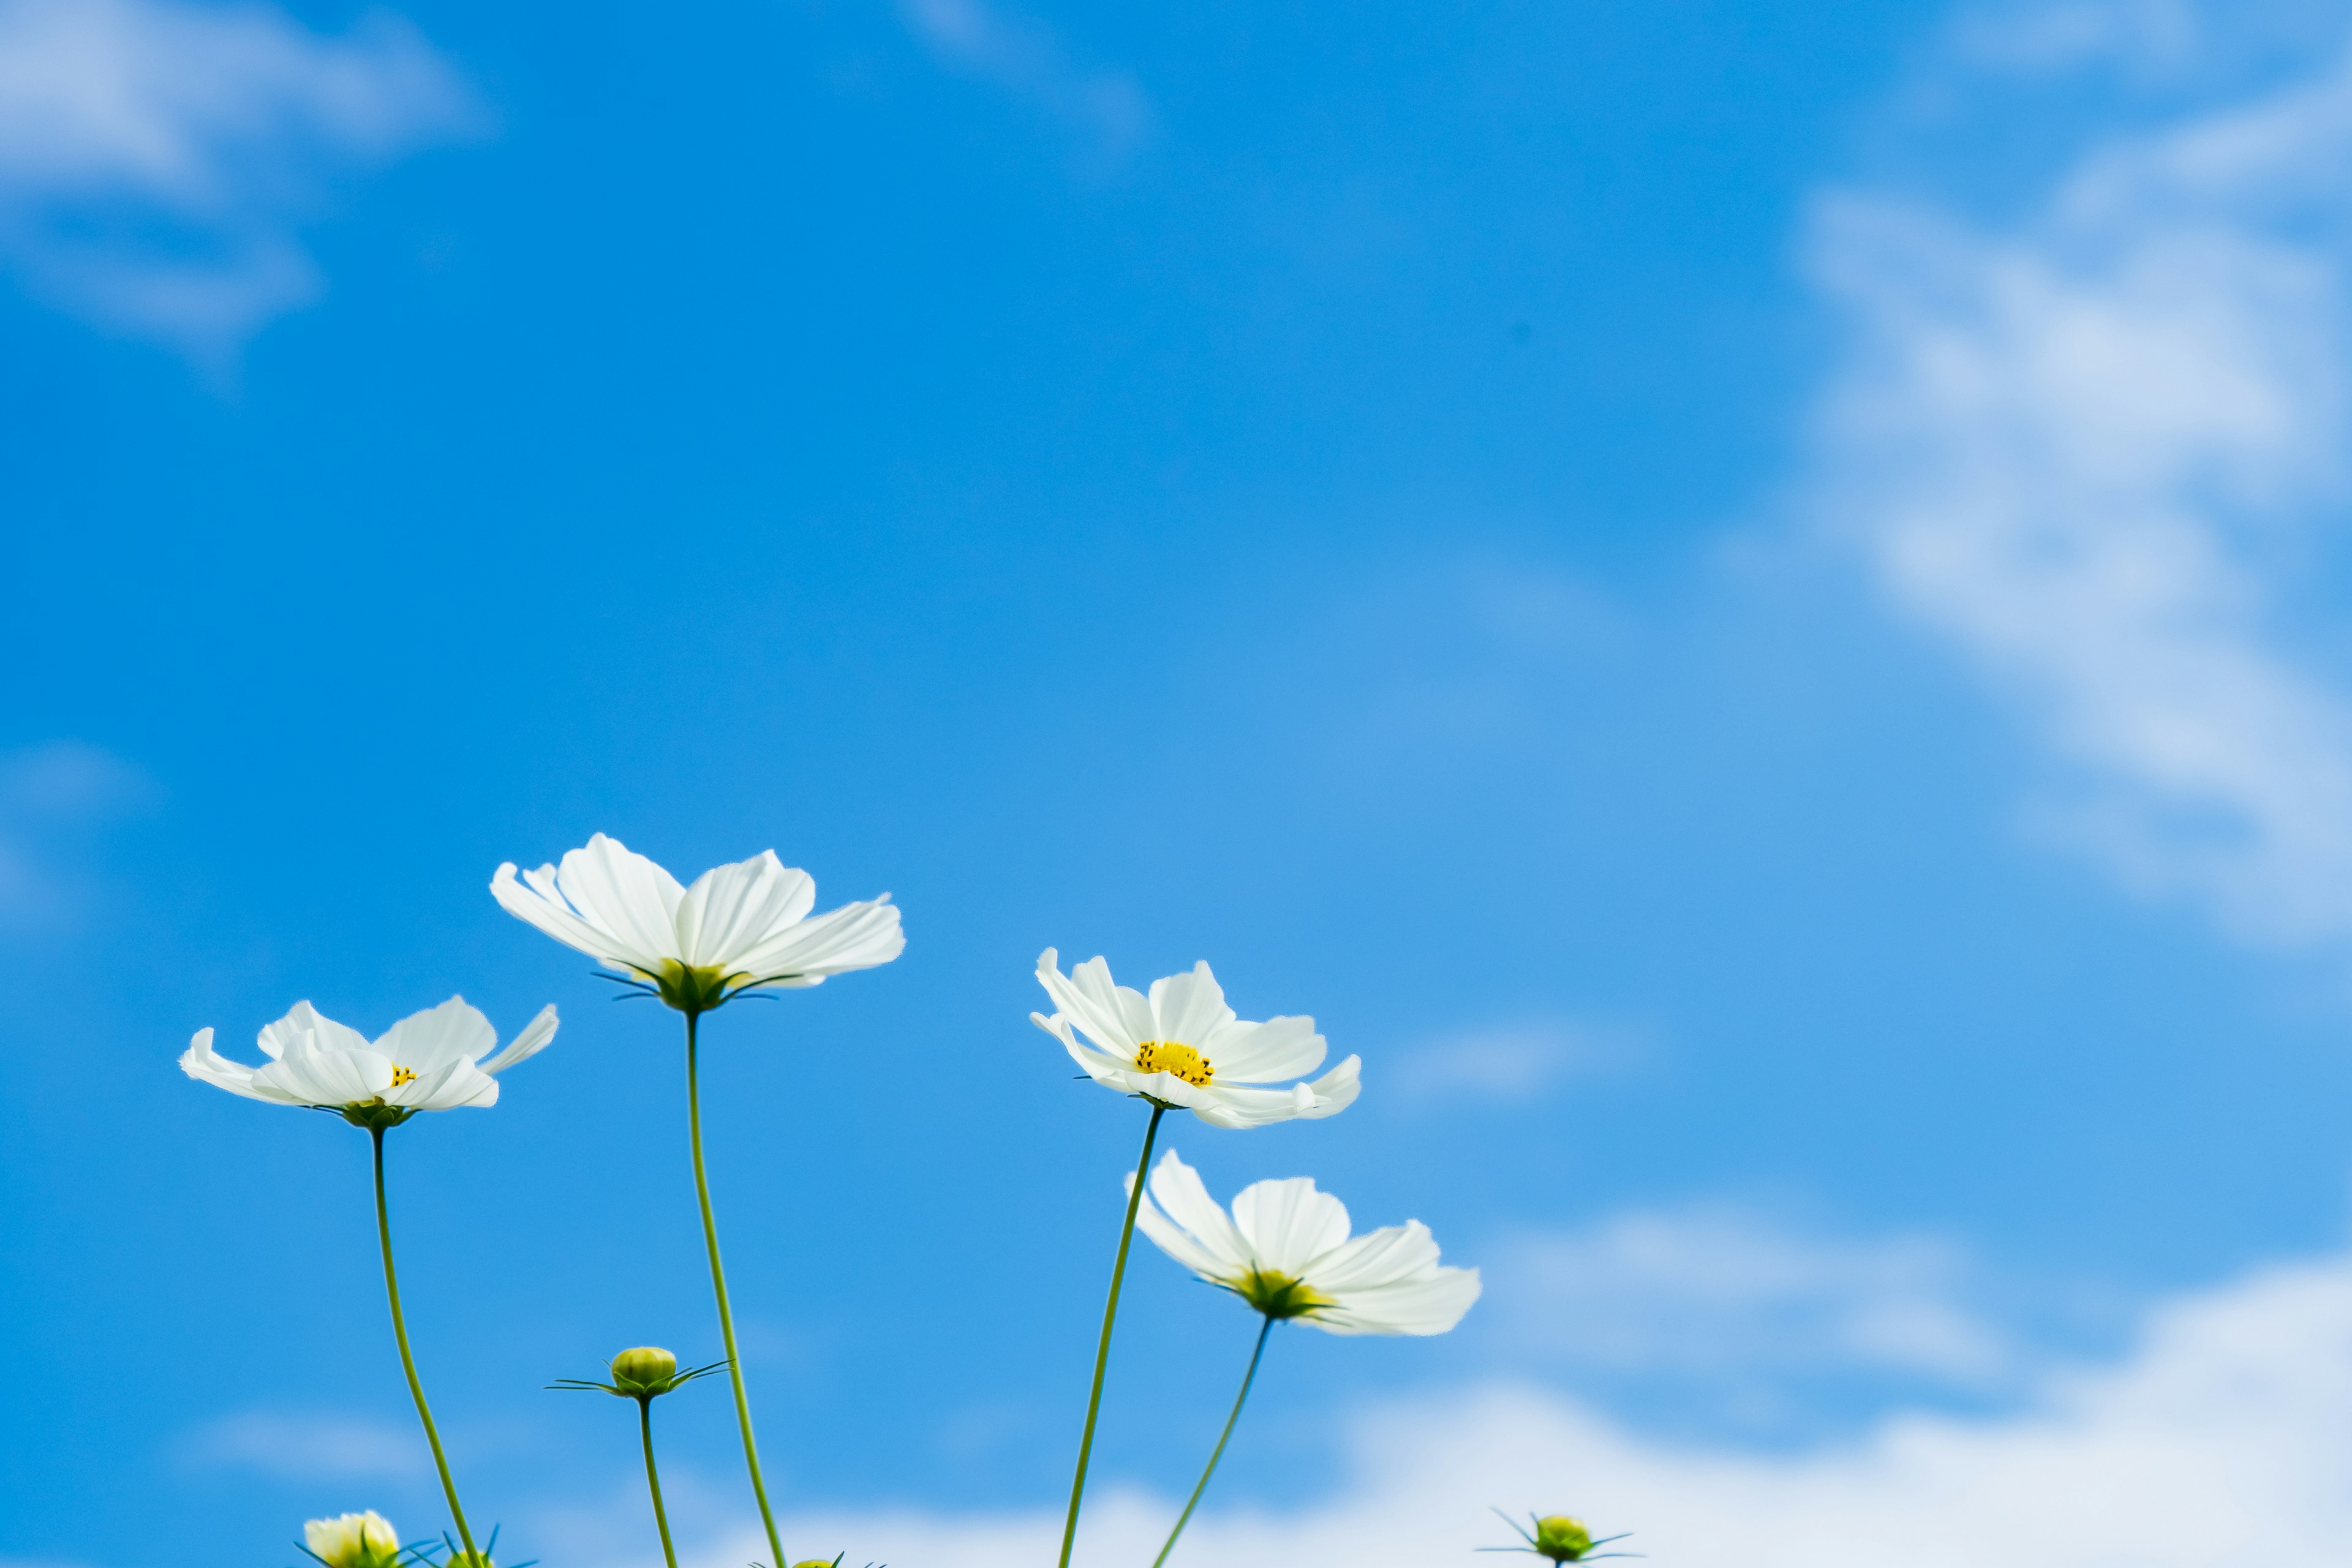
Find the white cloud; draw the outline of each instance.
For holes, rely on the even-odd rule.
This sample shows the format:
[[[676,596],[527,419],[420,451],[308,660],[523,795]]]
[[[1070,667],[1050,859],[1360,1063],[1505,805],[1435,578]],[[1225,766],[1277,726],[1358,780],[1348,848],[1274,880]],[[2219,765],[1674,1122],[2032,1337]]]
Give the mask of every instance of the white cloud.
[[[288,1480],[395,1479],[414,1478],[425,1470],[420,1437],[413,1427],[336,1414],[249,1411],[226,1415],[189,1433],[182,1447],[182,1458],[197,1467],[238,1468]]]
[[[1504,1319],[1506,1338],[1528,1351],[1617,1376],[1658,1373],[1703,1375],[1728,1394],[1779,1374],[1824,1369],[1882,1369],[1974,1384],[2002,1375],[2015,1360],[2006,1337],[1962,1303],[1971,1283],[1967,1260],[1951,1243],[1926,1237],[1857,1241],[1818,1236],[1752,1209],[1720,1205],[1622,1214],[1584,1230],[1523,1234],[1501,1248],[1486,1309]]]
[[[165,342],[201,358],[218,360],[269,318],[313,300],[321,280],[295,235],[329,180],[477,129],[481,116],[457,75],[409,25],[373,13],[340,38],[316,35],[274,6],[169,0],[0,0],[0,260],[36,295],[111,330]]]
[[[1042,22],[977,0],[899,0],[899,12],[908,28],[937,62],[952,71],[992,85],[1028,102],[1087,138],[1093,158],[1106,165],[1120,160],[1148,135],[1154,119],[1150,100],[1135,79],[1124,70],[1089,67],[1075,62],[1058,38]]]
[[[2091,142],[2013,221],[1973,222],[1932,190],[1880,188],[1822,198],[1810,245],[1816,274],[1850,330],[1850,349],[1823,415],[1822,489],[1837,526],[1865,552],[1897,605],[2002,683],[2065,763],[2065,783],[2040,816],[2139,889],[2199,900],[2241,936],[2293,943],[2352,937],[2352,707],[2327,667],[2298,650],[2293,589],[2320,543],[2310,525],[2340,511],[2346,499],[2347,187],[2338,175],[2352,150],[2352,64],[2333,55],[2322,68],[2235,103],[2199,109]],[[2057,5],[2018,15],[2012,43],[2049,63],[2227,28],[2236,12],[2166,5]]]
[[[1640,1042],[1628,1031],[1553,1019],[1538,1019],[1454,1033],[1406,1048],[1390,1068],[1408,1104],[1423,1104],[1440,1097],[1517,1100],[1540,1094],[1569,1076],[1614,1069],[1639,1054]]]
[[[0,753],[0,930],[54,932],[72,926],[85,915],[91,893],[80,841],[99,828],[152,806],[160,792],[143,773],[101,749],[79,742],[58,741]]]
[[[2269,1568],[2337,1568],[2352,1522],[2352,1258],[2281,1268],[2168,1303],[2149,1315],[2136,1348],[2117,1363],[2043,1373],[2023,1408],[2001,1417],[1898,1415],[1853,1440],[1797,1452],[1766,1453],[1660,1441],[1626,1429],[1577,1402],[1508,1383],[1359,1411],[1348,1428],[1346,1481],[1318,1501],[1272,1510],[1206,1508],[1176,1560],[1226,1568],[1407,1568],[1463,1559],[1472,1546],[1503,1543],[1486,1506],[1574,1510],[1658,1562],[1771,1568],[2199,1568],[2258,1562]],[[1052,1510],[956,1516],[907,1507],[803,1514],[788,1520],[786,1544],[796,1552],[848,1550],[848,1562],[955,1563],[962,1568],[1024,1568],[1051,1555],[1060,1521]],[[1079,1555],[1087,1563],[1146,1560],[1175,1511],[1173,1500],[1108,1492],[1087,1512]],[[698,1568],[734,1568],[762,1554],[748,1531],[696,1557]]]

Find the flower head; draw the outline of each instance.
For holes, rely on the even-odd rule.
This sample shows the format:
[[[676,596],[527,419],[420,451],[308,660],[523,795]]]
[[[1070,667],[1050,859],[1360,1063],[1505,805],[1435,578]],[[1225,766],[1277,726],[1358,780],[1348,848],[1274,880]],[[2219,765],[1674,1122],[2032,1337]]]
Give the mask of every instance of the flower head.
[[[309,1521],[305,1523],[303,1547],[307,1553],[331,1568],[393,1568],[402,1556],[402,1548],[393,1526],[373,1510],[357,1513],[346,1513],[336,1518]]]
[[[647,1346],[624,1350],[608,1363],[609,1382],[567,1379],[548,1385],[555,1390],[600,1390],[617,1396],[646,1401],[669,1393],[689,1382],[721,1371],[729,1364],[724,1361],[681,1371],[674,1353],[665,1349]]]
[[[1229,1215],[1208,1194],[1197,1173],[1171,1151],[1153,1170],[1136,1223],[1163,1251],[1206,1280],[1233,1291],[1269,1318],[1299,1320],[1330,1332],[1430,1335],[1447,1331],[1460,1321],[1482,1290],[1477,1270],[1439,1266],[1439,1247],[1417,1220],[1353,1237],[1345,1205],[1305,1178],[1258,1182],[1238,1194]]]
[[[1315,1070],[1327,1055],[1327,1045],[1308,1016],[1283,1016],[1260,1023],[1238,1020],[1204,961],[1189,973],[1155,980],[1147,994],[1114,984],[1105,960],[1097,956],[1062,974],[1054,948],[1040,956],[1036,974],[1057,1009],[1051,1016],[1032,1013],[1032,1021],[1062,1042],[1071,1057],[1098,1083],[1167,1107],[1188,1109],[1213,1126],[1242,1128],[1335,1114],[1354,1101],[1360,1090],[1360,1058],[1351,1055],[1316,1081],[1266,1087]]]
[[[1482,1552],[1510,1552],[1542,1556],[1557,1563],[1591,1562],[1607,1558],[1634,1557],[1639,1553],[1597,1552],[1596,1548],[1628,1537],[1624,1534],[1595,1539],[1581,1521],[1567,1515],[1530,1516],[1532,1530],[1495,1510],[1520,1536],[1527,1544],[1519,1546],[1477,1548]]]
[[[301,1001],[284,1017],[259,1031],[258,1045],[269,1061],[251,1068],[215,1054],[211,1027],[197,1031],[179,1062],[186,1075],[246,1097],[282,1104],[338,1110],[356,1126],[382,1128],[396,1125],[417,1111],[495,1105],[499,1092],[495,1075],[545,1048],[559,1026],[556,1007],[548,1005],[501,1051],[487,1017],[458,997],[403,1019],[373,1042]]]
[[[750,989],[815,985],[830,975],[879,965],[897,957],[905,946],[898,911],[886,895],[813,917],[814,881],[805,871],[783,866],[772,849],[746,861],[714,868],[684,888],[663,868],[601,833],[555,864],[519,875],[513,863],[499,866],[490,889],[508,912],[640,984],[682,1012],[703,1013]]]

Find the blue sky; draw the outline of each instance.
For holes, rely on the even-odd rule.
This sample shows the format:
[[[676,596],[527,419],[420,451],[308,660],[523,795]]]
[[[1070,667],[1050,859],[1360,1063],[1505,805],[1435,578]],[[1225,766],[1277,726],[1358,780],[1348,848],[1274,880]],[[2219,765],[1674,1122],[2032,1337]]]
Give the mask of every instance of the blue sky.
[[[205,1025],[235,1053],[300,997],[370,1032],[460,991],[509,1033],[552,1000],[565,1025],[491,1110],[427,1118],[393,1135],[395,1215],[418,1349],[472,1500],[525,1554],[597,1567],[652,1562],[625,1409],[539,1391],[633,1342],[717,1354],[685,1155],[676,1020],[609,1002],[585,963],[499,911],[487,880],[609,831],[686,875],[772,846],[834,901],[892,891],[911,939],[898,963],[712,1021],[713,1169],[772,1469],[807,1544],[905,1563],[1033,1562],[1066,1477],[1136,1116],[1029,1026],[1036,952],[1105,955],[1132,984],[1207,957],[1244,1016],[1308,1011],[1368,1085],[1341,1118],[1246,1134],[1174,1129],[1213,1189],[1311,1173],[1369,1226],[1422,1217],[1488,1294],[1444,1342],[1281,1337],[1198,1539],[1222,1563],[1415,1563],[1488,1541],[1486,1505],[1582,1509],[1674,1562],[1942,1564],[1990,1521],[2024,1564],[2205,1563],[2221,1537],[2286,1564],[2336,1561],[2351,1521],[2328,1465],[2352,1459],[2352,1291],[2341,1108],[2352,1085],[2352,668],[2344,623],[2347,28],[2342,6],[2063,0],[1983,8],[1687,3],[1352,14],[1227,6],[1118,17],[1008,0],[547,10],[0,0],[0,512],[10,523],[0,756],[0,939],[20,976],[0,1010],[0,1321],[28,1371],[1,1431],[6,1568],[275,1563],[303,1517],[372,1505],[422,1531],[437,1510],[383,1321],[361,1134],[189,1084],[172,1058]],[[1115,1363],[1094,1560],[1148,1551],[1213,1437],[1253,1325],[1145,1253]],[[708,1568],[752,1550],[725,1394],[705,1385],[665,1408],[684,1544]],[[2176,1477],[2209,1496],[2212,1537],[2151,1525],[2146,1488]]]

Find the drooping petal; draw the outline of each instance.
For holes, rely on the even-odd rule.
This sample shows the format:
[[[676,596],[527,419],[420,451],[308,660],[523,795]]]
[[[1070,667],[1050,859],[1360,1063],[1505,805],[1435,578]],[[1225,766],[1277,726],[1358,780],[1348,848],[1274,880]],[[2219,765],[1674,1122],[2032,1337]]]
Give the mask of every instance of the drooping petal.
[[[214,1029],[207,1027],[195,1032],[186,1051],[179,1058],[179,1064],[186,1075],[245,1097],[273,1103],[287,1103],[284,1098],[254,1083],[255,1069],[220,1056],[213,1050]]]
[[[1098,956],[1075,966],[1066,978],[1057,968],[1057,951],[1048,947],[1039,958],[1035,975],[1062,1016],[1109,1054],[1131,1063],[1140,1046],[1150,1037],[1151,1020],[1147,1003],[1139,994],[1124,992],[1134,999],[1142,1024],[1139,1030],[1123,1003],[1122,991],[1112,980],[1106,961]]]
[[[461,1058],[386,1093],[386,1103],[410,1106],[420,1110],[443,1110],[470,1106],[485,1108],[495,1104],[499,1097],[499,1082],[471,1061]]]
[[[369,1041],[359,1031],[320,1015],[307,999],[297,1003],[284,1017],[262,1027],[257,1041],[266,1056],[278,1059],[296,1039],[309,1039],[311,1048],[341,1051],[369,1048]]]
[[[750,859],[711,868],[688,888],[677,910],[677,935],[682,960],[690,966],[717,968],[729,974],[748,967],[742,961],[808,915],[816,896],[814,879],[803,870],[784,867],[772,849]]]
[[[455,995],[443,1004],[401,1019],[374,1042],[373,1051],[421,1078],[457,1060],[477,1060],[496,1045],[495,1032],[485,1015]]]
[[[789,987],[815,985],[830,975],[874,967],[897,958],[906,946],[898,910],[886,894],[875,900],[854,902],[790,926],[733,961],[732,968],[753,976],[761,984]]]
[[[1249,1247],[1224,1209],[1213,1199],[1195,1170],[1183,1163],[1172,1149],[1164,1155],[1151,1173],[1144,1204],[1139,1208],[1138,1226],[1145,1226],[1147,1214],[1157,1229],[1146,1226],[1155,1242],[1187,1267],[1207,1278],[1224,1283],[1247,1271],[1255,1263]],[[1131,1194],[1133,1176],[1126,1178]]]
[[[1320,1066],[1328,1049],[1324,1037],[1316,1032],[1311,1016],[1281,1016],[1257,1023],[1235,1020],[1216,1030],[1200,1048],[1213,1060],[1217,1079],[1241,1083],[1265,1083],[1300,1078]]]
[[[285,1056],[256,1071],[255,1083],[275,1089],[300,1104],[339,1106],[362,1103],[383,1097],[390,1090],[394,1064],[371,1048],[323,1050],[312,1048],[305,1037],[293,1041]]]
[[[478,1063],[483,1073],[495,1075],[539,1052],[551,1043],[558,1028],[557,1006],[551,1004],[543,1008],[507,1047],[488,1059]]]
[[[1258,1182],[1243,1190],[1233,1205],[1234,1224],[1259,1267],[1299,1278],[1311,1260],[1336,1248],[1349,1237],[1349,1219],[1344,1205],[1336,1196],[1318,1191],[1310,1177]]]
[[[1098,1050],[1072,1030],[1066,1016],[1058,1013],[1050,1017],[1034,1012],[1030,1015],[1032,1023],[1058,1039],[1074,1060],[1098,1081],[1110,1082],[1115,1078],[1121,1088],[1132,1074],[1131,1062]]]
[[[1152,1038],[1181,1043],[1201,1050],[1220,1029],[1236,1019],[1205,960],[1200,962],[1189,972],[1153,981],[1148,998],[1157,1026]]]
[[[1430,1335],[1448,1331],[1457,1324],[1481,1293],[1482,1285],[1477,1269],[1445,1268],[1390,1286],[1341,1293],[1331,1305],[1300,1320],[1329,1332]]]

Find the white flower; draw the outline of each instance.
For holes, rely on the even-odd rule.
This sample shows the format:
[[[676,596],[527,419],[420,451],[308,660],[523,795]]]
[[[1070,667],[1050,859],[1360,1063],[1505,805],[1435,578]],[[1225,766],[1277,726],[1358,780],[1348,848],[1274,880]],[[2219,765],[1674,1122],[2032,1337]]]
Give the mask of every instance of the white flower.
[[[714,868],[684,888],[663,868],[600,832],[561,861],[519,876],[512,862],[499,867],[490,888],[501,906],[543,932],[650,986],[673,1006],[695,1013],[715,1007],[743,989],[815,985],[832,974],[877,966],[897,957],[904,948],[899,912],[887,899],[854,902],[811,919],[815,882],[805,871],[783,866],[772,849],[746,861]]]
[[[486,1016],[458,997],[401,1020],[373,1044],[352,1028],[320,1016],[307,1000],[259,1032],[258,1045],[269,1061],[253,1068],[214,1053],[212,1028],[198,1030],[179,1063],[187,1075],[255,1100],[290,1105],[338,1109],[358,1125],[393,1126],[417,1111],[495,1105],[499,1094],[495,1075],[540,1051],[552,1039],[558,1026],[557,1009],[550,1005],[507,1047],[491,1057],[497,1037]]]
[[[1066,978],[1058,971],[1056,950],[1047,948],[1038,960],[1037,977],[1058,1009],[1051,1017],[1033,1013],[1032,1021],[1059,1039],[1073,1058],[1098,1083],[1166,1106],[1190,1109],[1204,1121],[1224,1128],[1249,1128],[1293,1119],[1329,1117],[1351,1104],[1360,1091],[1360,1058],[1350,1056],[1318,1080],[1277,1089],[1263,1086],[1310,1073],[1324,1060],[1328,1047],[1308,1016],[1284,1016],[1260,1023],[1237,1020],[1204,961],[1188,973],[1154,981],[1148,995],[1115,984],[1100,956],[1077,965]]]
[[[398,1558],[401,1547],[392,1524],[373,1510],[359,1513],[347,1513],[336,1518],[309,1521],[304,1525],[305,1545],[310,1554],[331,1568],[385,1568]]]
[[[1231,1289],[1268,1317],[1298,1319],[1331,1332],[1431,1335],[1452,1330],[1481,1293],[1477,1270],[1439,1266],[1439,1247],[1418,1220],[1349,1238],[1350,1219],[1343,1204],[1305,1177],[1258,1182],[1238,1194],[1230,1215],[1211,1198],[1198,1175],[1171,1151],[1153,1170],[1136,1223],[1164,1252],[1211,1283]],[[1130,1195],[1135,1176],[1125,1178]]]

